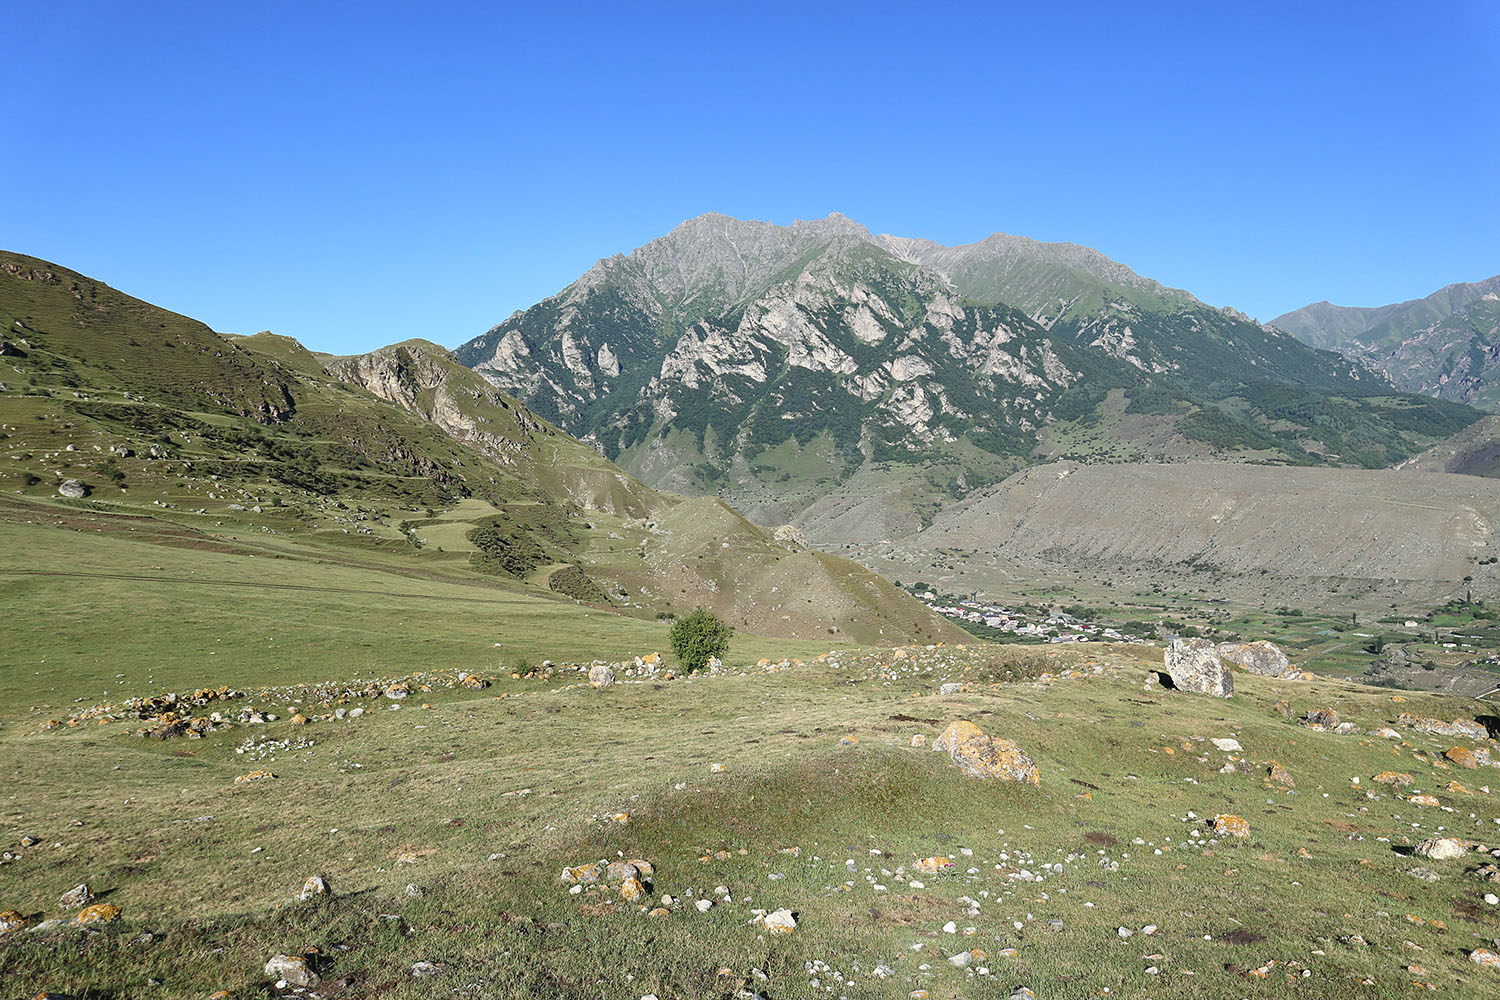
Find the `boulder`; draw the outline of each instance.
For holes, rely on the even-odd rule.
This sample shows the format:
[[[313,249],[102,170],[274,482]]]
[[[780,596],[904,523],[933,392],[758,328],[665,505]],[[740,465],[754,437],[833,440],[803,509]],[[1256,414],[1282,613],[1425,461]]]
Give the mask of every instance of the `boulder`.
[[[1321,731],[1333,731],[1338,729],[1341,724],[1338,712],[1331,708],[1316,708],[1308,710],[1302,724],[1308,728]]]
[[[110,923],[119,919],[121,914],[120,907],[112,904],[102,903],[97,903],[86,907],[71,921],[78,926],[85,926],[98,923]]]
[[[1040,785],[1039,772],[1033,760],[1014,742],[1007,739],[990,737],[971,722],[960,720],[951,723],[933,745],[934,749],[948,752],[952,760],[966,776],[983,779],[995,779]]]
[[[1464,856],[1466,852],[1462,841],[1456,838],[1444,837],[1440,838],[1429,838],[1422,841],[1413,849],[1416,855],[1435,860],[1450,860]]]
[[[89,492],[89,488],[76,479],[67,479],[59,485],[57,491],[60,496],[67,498],[80,499],[86,497]]]
[[[66,910],[76,910],[84,908],[93,902],[95,897],[87,883],[80,884],[63,893],[59,899],[59,909]]]
[[[1177,690],[1219,697],[1230,697],[1233,692],[1233,678],[1221,659],[1214,644],[1210,640],[1174,638],[1164,652],[1164,666]]]
[[[589,671],[589,685],[595,688],[605,688],[614,684],[616,679],[614,669],[608,664],[599,663],[592,666]]]
[[[1233,814],[1217,814],[1213,821],[1213,829],[1216,835],[1223,836],[1232,836],[1238,838],[1245,838],[1249,836],[1250,827],[1247,821],[1241,817]]]
[[[1285,653],[1269,641],[1259,640],[1245,643],[1221,643],[1216,647],[1220,657],[1231,664],[1249,672],[1281,679],[1297,679],[1302,676],[1301,671],[1292,666]]]
[[[25,926],[26,920],[24,916],[15,910],[0,911],[0,936],[7,935]]]
[[[326,879],[318,875],[313,875],[306,880],[298,898],[304,902],[320,896],[331,896],[331,889]]]
[[[264,968],[264,974],[271,980],[294,986],[314,987],[320,983],[320,977],[309,967],[305,957],[279,954],[269,959]]]

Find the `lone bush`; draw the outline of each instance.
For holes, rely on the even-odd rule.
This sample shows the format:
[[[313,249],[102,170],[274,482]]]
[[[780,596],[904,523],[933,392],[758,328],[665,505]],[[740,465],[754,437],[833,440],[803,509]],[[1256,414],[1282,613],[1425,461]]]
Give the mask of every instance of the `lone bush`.
[[[702,670],[710,658],[723,657],[735,630],[701,605],[689,615],[675,622],[670,631],[670,646],[681,667],[688,672]]]

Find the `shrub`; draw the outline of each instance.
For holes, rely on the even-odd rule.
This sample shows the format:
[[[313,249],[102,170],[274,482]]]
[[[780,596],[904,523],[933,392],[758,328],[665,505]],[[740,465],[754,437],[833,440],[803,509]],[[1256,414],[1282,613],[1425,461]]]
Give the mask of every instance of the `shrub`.
[[[699,606],[690,615],[675,622],[670,631],[671,649],[684,670],[691,672],[702,669],[712,657],[721,657],[726,651],[735,630],[705,608]]]

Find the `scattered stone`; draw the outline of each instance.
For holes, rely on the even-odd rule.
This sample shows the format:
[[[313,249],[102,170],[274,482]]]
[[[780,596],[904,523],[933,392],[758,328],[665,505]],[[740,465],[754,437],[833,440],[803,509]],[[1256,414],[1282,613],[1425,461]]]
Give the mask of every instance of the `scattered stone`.
[[[56,488],[59,495],[66,498],[79,499],[86,497],[90,489],[77,479],[67,479]]]
[[[1176,689],[1191,693],[1203,694],[1218,697],[1230,697],[1233,692],[1233,678],[1221,659],[1214,644],[1210,640],[1174,638],[1164,651],[1164,665]]]
[[[629,902],[637,901],[646,895],[646,891],[641,881],[636,876],[629,876],[622,881],[620,889],[621,898]]]
[[[1421,794],[1408,797],[1407,801],[1415,805],[1430,807],[1440,807],[1440,801],[1433,796],[1426,794]]]
[[[459,677],[459,682],[462,687],[472,690],[482,690],[490,686],[489,680],[479,675],[470,673],[462,673]]]
[[[1444,838],[1430,838],[1422,841],[1414,848],[1414,854],[1434,860],[1449,860],[1464,856],[1466,851],[1462,841],[1456,838],[1442,837]]]
[[[292,986],[315,987],[320,983],[320,977],[308,965],[307,960],[302,956],[291,956],[284,954],[278,954],[269,959],[263,969],[266,977],[277,982]]]
[[[443,968],[442,964],[425,961],[418,961],[411,966],[411,975],[415,978],[430,978],[438,975],[442,972]]]
[[[1469,956],[1470,960],[1475,963],[1493,969],[1500,969],[1500,956],[1489,949],[1483,948],[1478,948],[1471,952]]]
[[[1415,867],[1407,871],[1407,874],[1422,880],[1431,882],[1439,880],[1439,875],[1431,869],[1426,867]]]
[[[1224,752],[1243,752],[1243,747],[1236,738],[1215,738],[1211,741],[1217,749]]]
[[[1295,781],[1291,775],[1283,766],[1278,763],[1273,762],[1268,769],[1268,775],[1271,780],[1279,783],[1289,788],[1295,787]]]
[[[19,841],[21,847],[30,847],[35,846],[40,843],[40,839],[33,835],[23,835]]]
[[[966,950],[950,956],[947,960],[950,965],[956,968],[967,968],[973,960],[973,956],[971,952]]]
[[[403,891],[404,896],[408,898],[422,898],[425,894],[423,888],[415,884],[408,884]]]
[[[948,696],[960,693],[964,685],[960,682],[947,682],[940,685],[939,692],[940,696]]]
[[[1301,671],[1292,666],[1285,653],[1269,641],[1258,640],[1245,643],[1222,643],[1217,646],[1217,653],[1222,659],[1249,672],[1281,679],[1299,679],[1303,676]]]
[[[8,935],[25,926],[26,920],[23,915],[14,910],[0,911],[0,935]]]
[[[597,663],[590,667],[588,675],[588,683],[595,688],[603,688],[611,686],[615,683],[616,677],[614,670],[609,664]]]
[[[1039,773],[1034,762],[1016,743],[1007,739],[990,737],[971,722],[960,720],[950,724],[934,744],[934,750],[947,751],[955,764],[969,777],[984,779],[991,778],[1040,785]]]
[[[597,883],[603,878],[606,868],[602,863],[592,862],[580,866],[564,868],[560,877],[561,881],[565,883]]]
[[[383,693],[386,698],[395,701],[405,700],[409,695],[409,689],[404,685],[398,684],[387,687]]]
[[[84,908],[93,902],[96,898],[87,883],[81,883],[62,894],[59,899],[59,909],[66,910],[76,910]]]
[[[1413,783],[1414,779],[1409,773],[1388,771],[1382,771],[1371,779],[1378,783],[1389,785],[1393,787],[1404,787]]]
[[[927,874],[934,874],[954,870],[956,866],[954,861],[948,858],[939,856],[927,857],[913,863],[914,870]]]
[[[239,784],[256,781],[273,779],[277,776],[273,773],[265,770],[257,769],[234,778],[234,783]]]
[[[910,744],[912,748],[921,748],[926,746],[927,738],[924,734],[916,734],[911,737]]]
[[[1233,814],[1217,814],[1213,821],[1213,829],[1216,835],[1223,836],[1232,836],[1238,838],[1245,838],[1249,836],[1250,827],[1247,821],[1241,817]]]
[[[331,896],[331,889],[325,878],[315,874],[307,879],[298,897],[300,901],[308,901],[319,896]]]
[[[120,917],[121,911],[120,907],[113,904],[97,903],[85,907],[78,915],[74,917],[72,923],[77,926],[85,926],[97,923],[109,923],[117,921]]]
[[[640,873],[636,866],[628,861],[620,860],[609,861],[606,868],[605,880],[610,883],[619,883],[625,880],[638,877]]]

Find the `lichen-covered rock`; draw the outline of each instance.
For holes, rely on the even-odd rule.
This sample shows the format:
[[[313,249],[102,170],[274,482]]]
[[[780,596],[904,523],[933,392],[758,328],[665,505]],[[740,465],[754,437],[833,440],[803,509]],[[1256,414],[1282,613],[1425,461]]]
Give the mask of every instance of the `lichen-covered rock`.
[[[1463,856],[1466,852],[1462,841],[1456,838],[1444,837],[1440,838],[1429,838],[1422,841],[1414,848],[1414,854],[1435,860],[1449,860]]]
[[[86,907],[73,919],[72,923],[77,926],[84,926],[101,923],[110,923],[119,919],[121,915],[121,908],[113,904],[103,903],[97,903]]]
[[[1174,638],[1164,651],[1164,666],[1177,690],[1219,697],[1230,697],[1233,692],[1233,678],[1218,653],[1216,646],[1210,640]]]
[[[565,883],[597,883],[605,876],[605,866],[597,862],[591,862],[580,866],[564,868],[559,879]]]
[[[1460,737],[1478,740],[1488,739],[1488,731],[1485,726],[1472,720],[1457,718],[1450,723],[1440,719],[1419,717],[1409,713],[1401,713],[1397,719],[1397,724],[1408,726],[1428,734],[1451,737]]]
[[[1419,794],[1408,797],[1407,801],[1415,805],[1435,808],[1440,807],[1440,801],[1435,797],[1428,794]]]
[[[1216,649],[1221,658],[1233,665],[1250,672],[1280,679],[1301,679],[1302,672],[1293,666],[1285,653],[1269,641],[1259,640],[1245,643],[1220,643]]]
[[[1295,787],[1295,781],[1292,776],[1283,766],[1278,763],[1273,762],[1268,769],[1268,775],[1271,780],[1279,783],[1289,788]]]
[[[615,682],[615,673],[612,667],[607,664],[600,663],[592,666],[589,671],[589,683],[592,687],[601,688],[612,686]]]
[[[1330,731],[1337,730],[1340,725],[1340,720],[1338,712],[1331,708],[1317,708],[1308,710],[1302,724],[1308,728],[1319,731]]]
[[[620,887],[621,898],[629,902],[637,901],[646,895],[646,891],[640,879],[631,875],[623,880]]]
[[[1450,762],[1467,769],[1475,769],[1479,766],[1474,752],[1465,747],[1455,746],[1447,750],[1444,755]]]
[[[1404,787],[1412,784],[1414,780],[1411,774],[1402,772],[1384,771],[1373,776],[1372,781],[1394,787]]]
[[[326,879],[318,874],[307,878],[299,895],[300,901],[307,901],[320,896],[331,896],[331,889]]]
[[[26,921],[22,914],[14,910],[0,911],[0,935],[8,935],[25,926]]]
[[[912,748],[921,748],[926,746],[927,738],[924,734],[916,734],[911,737],[910,744]]]
[[[472,690],[482,690],[488,687],[490,683],[487,679],[479,675],[471,673],[462,674],[459,682],[462,687]]]
[[[320,977],[311,969],[303,956],[291,956],[284,954],[278,954],[269,959],[264,967],[264,974],[268,979],[294,986],[313,987],[320,983]]]
[[[636,866],[627,861],[617,860],[609,862],[606,869],[605,880],[610,883],[619,883],[625,880],[638,877],[640,873]]]
[[[1500,969],[1500,955],[1486,948],[1478,948],[1471,952],[1469,958],[1473,963],[1493,969]]]
[[[1213,821],[1213,829],[1216,835],[1223,836],[1232,836],[1238,838],[1245,838],[1249,836],[1250,827],[1247,821],[1241,817],[1233,814],[1217,814]]]
[[[239,784],[256,781],[273,779],[277,776],[271,772],[265,770],[257,769],[234,778],[234,783]]]
[[[954,870],[956,866],[954,860],[941,856],[935,856],[921,859],[913,863],[914,870],[927,874],[933,874]]]
[[[762,912],[756,914],[755,922],[761,924],[770,935],[790,934],[797,928],[797,922],[795,914],[786,908],[781,908],[768,913]]]
[[[960,720],[950,724],[934,744],[934,749],[948,752],[952,760],[967,776],[982,779],[995,779],[1040,785],[1039,772],[1034,762],[1016,743],[1007,739],[990,737],[971,722]]]

